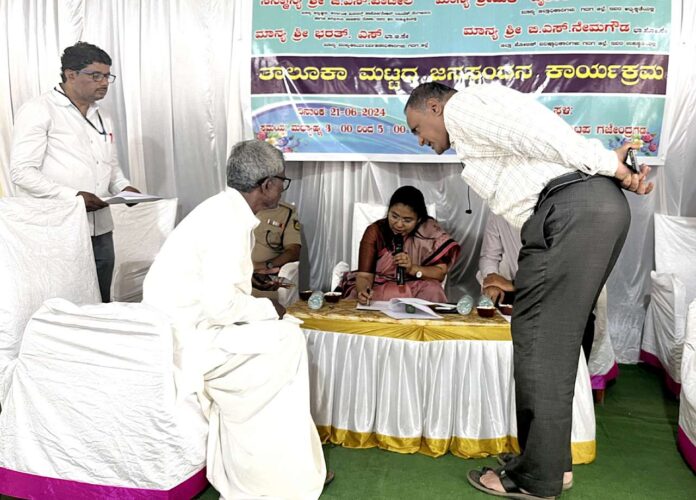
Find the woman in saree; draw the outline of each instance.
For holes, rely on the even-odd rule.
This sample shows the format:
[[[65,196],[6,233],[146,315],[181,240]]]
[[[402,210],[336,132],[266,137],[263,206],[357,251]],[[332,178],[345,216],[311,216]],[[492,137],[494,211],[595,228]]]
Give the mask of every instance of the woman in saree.
[[[460,247],[439,225],[432,217],[428,216],[423,194],[413,186],[403,186],[395,191],[390,200],[386,218],[378,220],[366,229],[360,244],[358,270],[345,275],[342,283],[343,297],[356,299],[362,304],[375,300],[387,300],[398,297],[414,297],[436,302],[446,302],[447,298],[442,287],[442,282],[459,255]],[[398,267],[403,268],[403,286],[397,283]]]

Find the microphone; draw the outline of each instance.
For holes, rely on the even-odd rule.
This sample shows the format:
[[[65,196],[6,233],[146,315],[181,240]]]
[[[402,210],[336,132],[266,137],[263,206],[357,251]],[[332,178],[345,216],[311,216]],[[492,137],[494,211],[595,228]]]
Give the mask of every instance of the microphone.
[[[468,207],[465,211],[466,214],[472,214],[471,204],[470,199],[470,188],[468,184],[467,185],[467,191]],[[466,167],[465,163],[460,160],[461,166],[463,171]]]
[[[394,245],[394,254],[397,254],[403,252],[403,236],[400,234],[396,234],[393,239]],[[404,276],[404,268],[398,265],[396,273],[397,285],[404,285],[405,281]]]

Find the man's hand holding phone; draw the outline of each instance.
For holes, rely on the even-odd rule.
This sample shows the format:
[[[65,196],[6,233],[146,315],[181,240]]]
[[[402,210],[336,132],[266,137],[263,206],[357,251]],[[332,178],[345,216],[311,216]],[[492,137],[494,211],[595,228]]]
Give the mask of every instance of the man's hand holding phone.
[[[641,148],[642,142],[628,142],[615,150],[618,160],[618,166],[614,176],[620,181],[622,188],[640,195],[649,194],[653,189],[655,185],[651,182],[647,182],[647,176],[651,169],[646,164],[638,165],[635,153],[635,149]]]

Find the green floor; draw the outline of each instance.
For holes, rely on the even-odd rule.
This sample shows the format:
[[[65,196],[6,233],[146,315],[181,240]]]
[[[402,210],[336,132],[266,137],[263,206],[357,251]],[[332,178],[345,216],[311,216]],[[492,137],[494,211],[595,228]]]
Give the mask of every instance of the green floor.
[[[663,500],[696,499],[696,477],[686,465],[675,446],[679,403],[664,396],[658,375],[640,366],[623,366],[617,383],[607,389],[604,406],[596,406],[598,455],[594,463],[576,467],[573,489],[562,495],[562,499],[646,499]],[[467,482],[464,474],[470,469],[495,463],[493,459],[465,460],[449,455],[436,459],[420,455],[402,455],[377,449],[357,450],[326,446],[325,453],[329,467],[336,472],[336,479],[324,492],[321,499],[420,499],[433,500],[471,498],[477,499],[494,498],[474,490]],[[205,500],[217,499],[218,494],[210,488],[198,498]]]

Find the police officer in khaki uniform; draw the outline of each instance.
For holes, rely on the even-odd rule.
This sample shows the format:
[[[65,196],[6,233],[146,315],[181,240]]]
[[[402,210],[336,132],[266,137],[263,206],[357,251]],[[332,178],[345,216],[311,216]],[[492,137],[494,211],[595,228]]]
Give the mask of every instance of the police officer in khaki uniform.
[[[260,211],[256,215],[260,222],[254,232],[255,244],[252,254],[252,259],[254,266],[255,278],[252,282],[254,286],[251,294],[258,297],[266,297],[278,300],[277,287],[267,287],[260,284],[262,275],[277,274],[283,265],[290,262],[300,261],[301,239],[300,232],[301,226],[294,206],[284,202],[280,202],[277,208]]]

